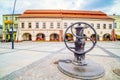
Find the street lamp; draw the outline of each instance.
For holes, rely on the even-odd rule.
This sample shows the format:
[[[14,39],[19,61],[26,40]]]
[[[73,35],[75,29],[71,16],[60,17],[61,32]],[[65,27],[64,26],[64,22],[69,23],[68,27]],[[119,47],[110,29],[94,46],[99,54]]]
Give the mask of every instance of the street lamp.
[[[14,14],[16,3],[17,0],[15,0],[14,3],[12,16],[12,22],[13,20],[12,25],[12,49],[14,49],[14,32],[13,28],[14,18]]]

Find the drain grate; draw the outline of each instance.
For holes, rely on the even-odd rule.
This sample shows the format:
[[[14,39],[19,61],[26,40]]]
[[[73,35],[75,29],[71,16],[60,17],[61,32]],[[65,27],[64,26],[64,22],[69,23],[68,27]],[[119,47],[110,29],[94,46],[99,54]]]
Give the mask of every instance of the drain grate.
[[[120,69],[114,69],[113,72],[119,76],[120,76]]]

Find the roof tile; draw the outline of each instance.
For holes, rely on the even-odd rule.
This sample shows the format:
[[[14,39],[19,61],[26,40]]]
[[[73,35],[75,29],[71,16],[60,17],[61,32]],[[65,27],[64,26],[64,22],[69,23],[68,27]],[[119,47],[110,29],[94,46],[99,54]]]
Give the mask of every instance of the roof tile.
[[[27,10],[22,14],[21,13],[20,18],[48,18],[46,17],[55,18],[93,18],[96,19],[94,18],[99,19],[113,19],[109,17],[103,12],[99,11],[91,11],[77,10]]]

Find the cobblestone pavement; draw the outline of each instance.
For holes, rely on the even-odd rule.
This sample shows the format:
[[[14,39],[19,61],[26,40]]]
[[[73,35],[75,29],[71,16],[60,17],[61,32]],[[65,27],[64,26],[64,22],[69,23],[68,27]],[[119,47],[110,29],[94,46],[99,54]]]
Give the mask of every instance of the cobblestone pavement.
[[[29,60],[36,58],[38,58],[32,61],[30,61],[30,63],[20,67],[19,68],[12,71],[8,74],[6,74],[0,78],[0,80],[81,80],[79,79],[72,78],[70,77],[65,75],[58,70],[57,66],[58,65],[53,63],[61,59],[73,59],[73,53],[69,51],[69,50],[65,48],[65,46],[63,42],[44,42],[46,43],[40,42],[24,42],[22,43],[15,43],[15,49],[13,50],[10,49],[10,43],[6,43],[5,45],[0,46],[0,60],[1,60],[2,56],[7,56],[14,53],[14,55],[16,54],[20,54],[21,50],[22,52],[23,57],[22,59]],[[98,42],[96,47],[90,52],[86,54],[86,59],[89,59],[94,61],[98,63],[104,67],[105,71],[105,75],[97,80],[120,80],[120,76],[118,76],[112,72],[116,68],[120,68],[120,42]],[[0,71],[1,69],[1,65],[5,66],[1,63],[0,64]],[[19,55],[16,56],[18,57],[22,58],[21,57],[21,55]],[[34,56],[33,57],[29,56],[29,55],[33,55]],[[20,59],[18,59],[16,62],[16,64],[18,60],[18,63]],[[26,53],[28,52],[31,53],[31,54]],[[19,63],[22,65],[23,65],[23,63]],[[85,43],[88,44],[89,44],[89,42]],[[86,47],[89,48],[89,45]],[[43,54],[46,54],[44,57]],[[9,67],[11,66],[9,63]],[[35,55],[32,54],[38,54],[36,55]],[[12,62],[13,60],[9,61]],[[0,44],[4,44],[2,43],[0,43]],[[28,56],[30,57],[25,57]],[[25,54],[29,54],[27,55]],[[12,54],[11,56],[13,56]],[[6,58],[5,60],[7,60]],[[5,69],[4,67],[3,69]],[[43,57],[40,57],[41,56]],[[0,61],[1,62],[3,61]]]

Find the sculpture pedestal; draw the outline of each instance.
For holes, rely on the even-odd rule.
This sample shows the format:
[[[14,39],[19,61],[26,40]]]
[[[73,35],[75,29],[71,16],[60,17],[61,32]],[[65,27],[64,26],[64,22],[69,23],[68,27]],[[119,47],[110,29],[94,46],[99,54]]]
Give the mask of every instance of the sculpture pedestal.
[[[102,77],[104,74],[104,68],[98,64],[92,61],[88,60],[86,60],[87,64],[88,65],[82,66],[78,66],[74,64],[71,62],[63,61],[59,61],[58,65],[58,69],[65,74],[71,77],[83,79],[94,79]]]

